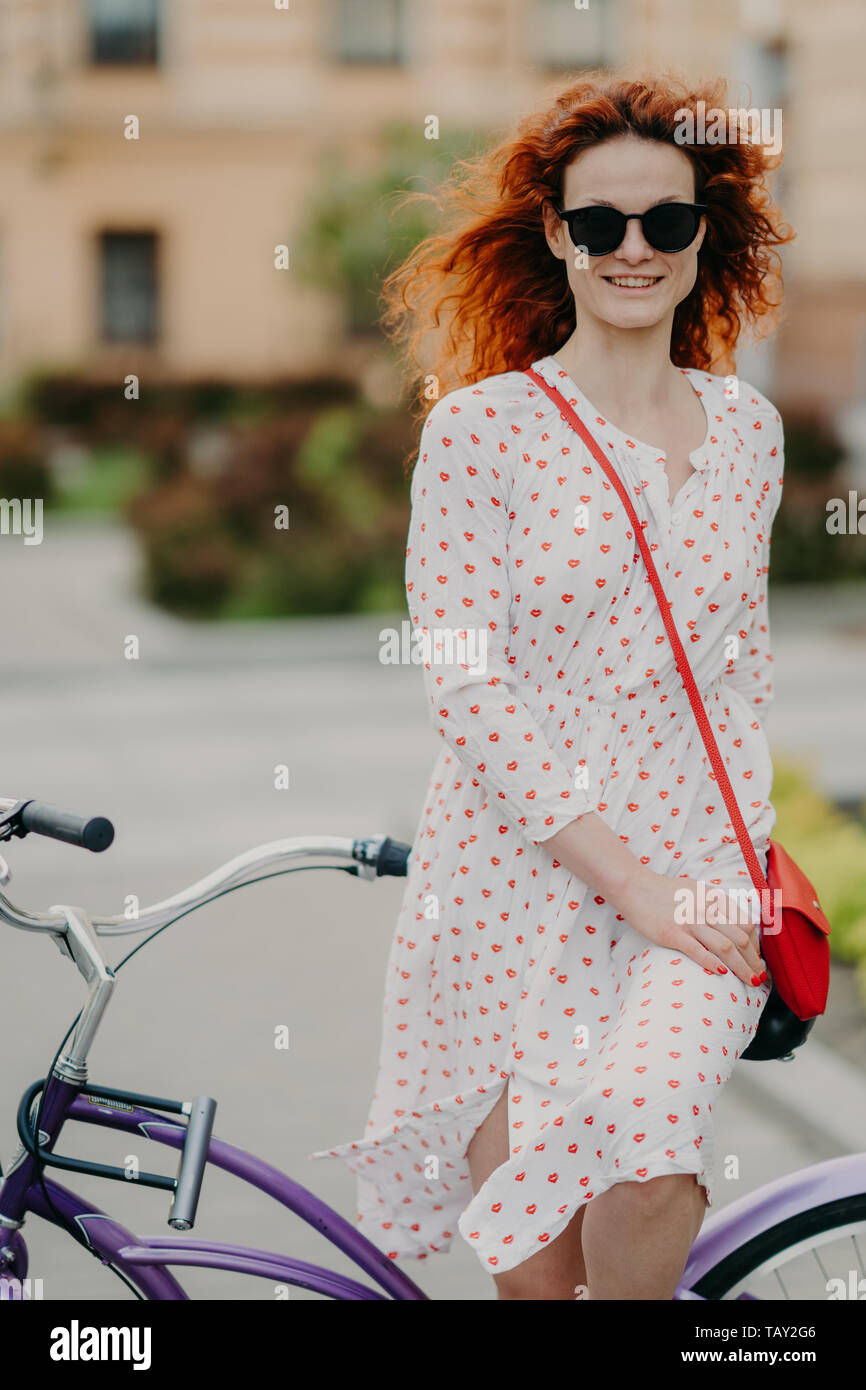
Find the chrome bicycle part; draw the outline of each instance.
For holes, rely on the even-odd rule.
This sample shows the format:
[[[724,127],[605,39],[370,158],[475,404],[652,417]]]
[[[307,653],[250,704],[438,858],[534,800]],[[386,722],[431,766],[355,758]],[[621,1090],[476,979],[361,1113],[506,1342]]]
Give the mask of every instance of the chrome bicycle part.
[[[53,907],[50,911],[63,913],[66,921],[63,943],[90,988],[88,998],[80,1014],[70,1046],[61,1056],[54,1070],[54,1075],[59,1079],[82,1085],[87,1079],[87,1054],[114,988],[116,976],[106,963],[98,944],[92,923],[82,908],[61,905]]]

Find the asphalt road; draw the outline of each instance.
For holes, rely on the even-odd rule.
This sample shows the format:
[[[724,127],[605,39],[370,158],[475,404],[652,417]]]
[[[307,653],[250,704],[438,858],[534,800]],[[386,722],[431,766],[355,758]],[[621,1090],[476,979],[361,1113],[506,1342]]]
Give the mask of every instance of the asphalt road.
[[[117,826],[116,844],[102,857],[32,837],[9,848],[12,900],[31,909],[78,902],[97,912],[117,912],[131,893],[144,904],[170,894],[245,848],[289,835],[388,833],[411,840],[437,746],[416,668],[380,665],[376,622],[323,621],[193,630],[152,613],[134,599],[130,549],[124,537],[84,528],[48,530],[38,553],[3,540],[7,598],[2,649],[2,795],[30,796],[110,816]],[[354,1179],[338,1162],[309,1162],[310,1151],[362,1134],[375,1071],[383,972],[402,890],[401,882],[361,883],[339,874],[305,873],[256,885],[174,925],[126,965],[91,1055],[92,1081],[175,1097],[204,1093],[218,1098],[217,1134],[270,1160],[354,1218]],[[47,940],[0,928],[4,1040],[0,1095],[0,1153],[6,1161],[14,1148],[14,1109],[23,1088],[44,1071],[81,1001],[84,983]],[[843,1142],[768,1100],[745,1071],[782,1065],[744,1063],[716,1106],[719,1172],[728,1154],[739,1158],[739,1179],[717,1184],[720,1204],[802,1165],[843,1151]],[[203,1237],[281,1248],[303,1259],[351,1270],[312,1230],[228,1176],[207,1177],[196,1229]],[[34,1278],[42,1278],[45,1298],[130,1298],[129,1291],[70,1241],[31,1217],[26,1227]],[[491,1299],[492,1283],[458,1236],[451,1253],[406,1267],[433,1298]],[[162,1193],[81,1177],[69,1184],[142,1234],[167,1234],[168,1199]],[[184,1271],[182,1281],[194,1297],[272,1299],[273,1285],[216,1272]],[[60,1149],[111,1163],[124,1163],[135,1142],[87,1127],[68,1127]],[[140,1155],[142,1166],[173,1173],[175,1157],[153,1145]],[[275,790],[275,767],[289,767],[289,789]],[[291,1030],[288,1051],[273,1046],[279,1024]],[[124,641],[139,637],[140,658],[124,659]],[[107,943],[110,962],[124,954],[120,943]]]

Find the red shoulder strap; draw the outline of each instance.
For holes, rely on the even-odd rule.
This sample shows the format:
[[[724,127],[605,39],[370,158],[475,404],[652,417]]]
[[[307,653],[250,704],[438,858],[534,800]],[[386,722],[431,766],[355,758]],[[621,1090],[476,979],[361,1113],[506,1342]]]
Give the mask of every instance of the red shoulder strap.
[[[674,653],[676,665],[697,722],[709,760],[754,885],[760,894],[768,890],[768,885],[739,809],[734,792],[715,739],[686,654],[670,612],[670,605],[666,597],[641,525],[624,484],[597,442],[559,390],[551,385],[531,367],[525,372],[555,403],[566,420],[579,435],[598,462],[622,501],[631,522],[636,540],[657,600],[667,635]]]

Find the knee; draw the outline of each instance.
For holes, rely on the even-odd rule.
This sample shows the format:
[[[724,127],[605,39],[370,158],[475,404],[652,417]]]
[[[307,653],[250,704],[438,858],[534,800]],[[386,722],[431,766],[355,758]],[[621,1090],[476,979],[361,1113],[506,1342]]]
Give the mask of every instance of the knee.
[[[698,1183],[695,1175],[690,1173],[664,1175],[642,1181],[622,1181],[609,1190],[623,1214],[631,1220],[651,1222],[668,1218],[688,1204],[702,1213],[706,1202],[704,1190]]]
[[[570,1280],[562,1276],[533,1274],[519,1266],[513,1270],[495,1277],[498,1300],[503,1301],[573,1301],[583,1295],[584,1285],[573,1286]]]

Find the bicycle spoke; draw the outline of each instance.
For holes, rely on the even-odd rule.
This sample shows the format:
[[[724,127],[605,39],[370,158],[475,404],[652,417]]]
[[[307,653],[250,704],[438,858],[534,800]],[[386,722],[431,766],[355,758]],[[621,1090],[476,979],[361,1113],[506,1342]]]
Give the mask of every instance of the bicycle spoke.
[[[813,1248],[812,1252],[822,1274],[826,1287],[829,1277],[827,1271],[819,1255],[817,1248]]]

